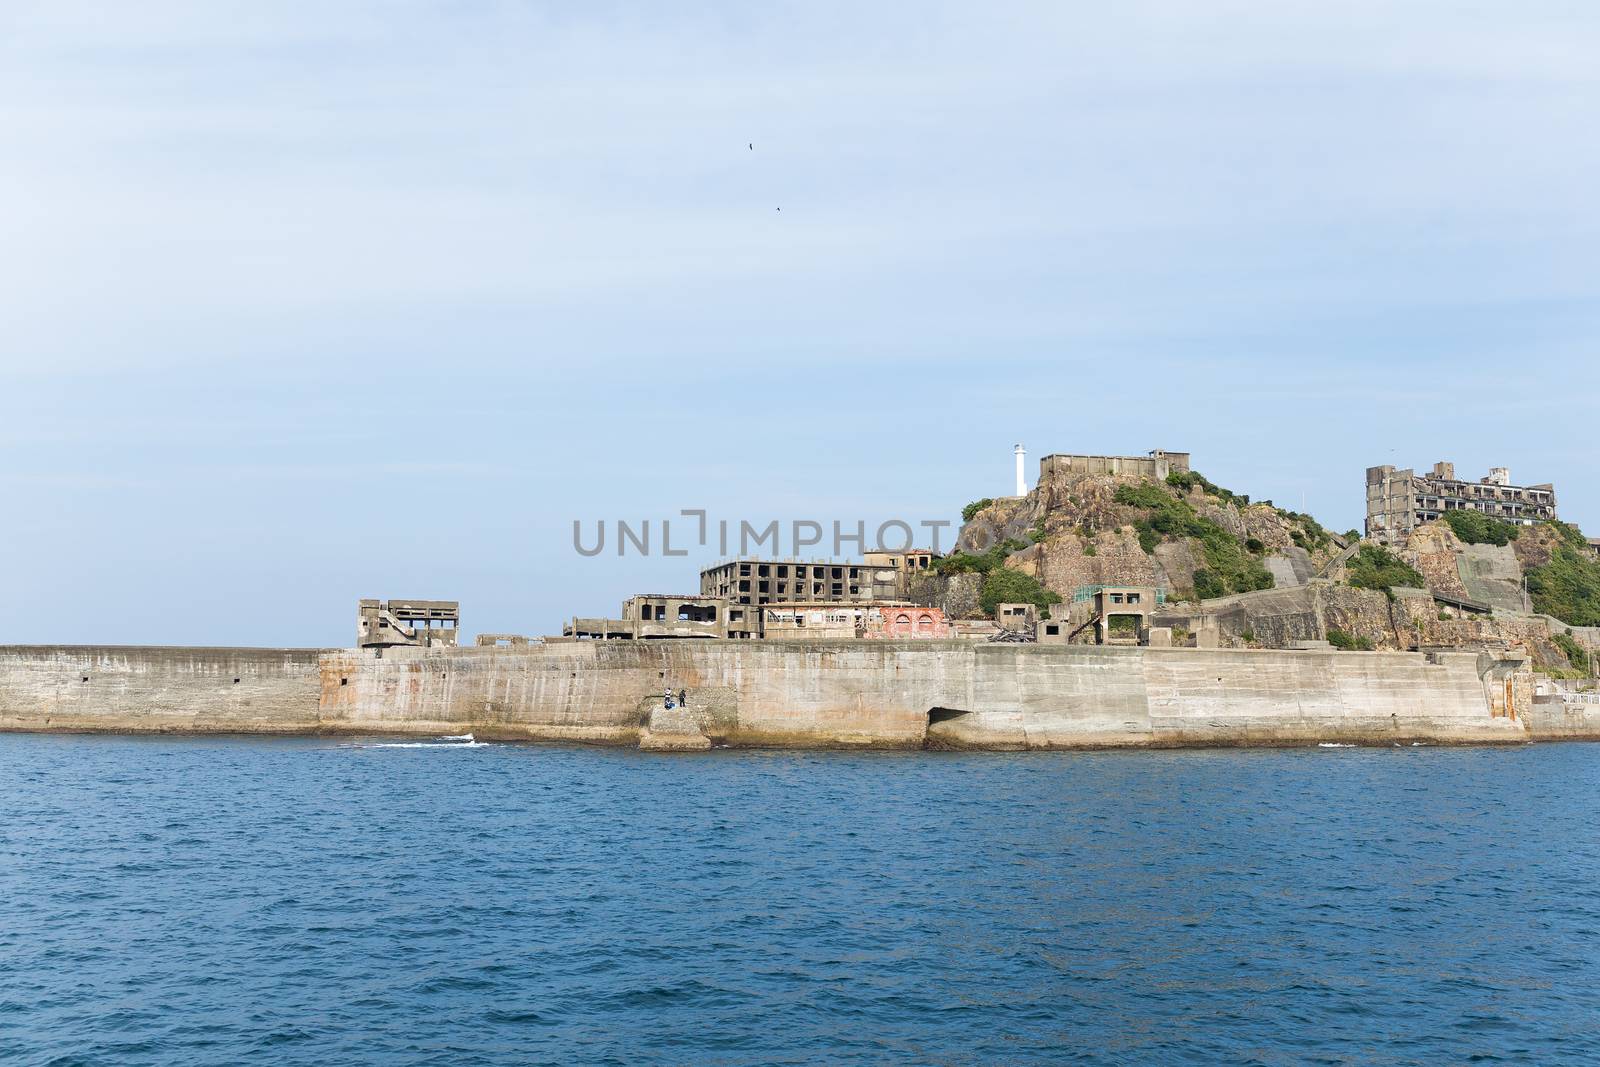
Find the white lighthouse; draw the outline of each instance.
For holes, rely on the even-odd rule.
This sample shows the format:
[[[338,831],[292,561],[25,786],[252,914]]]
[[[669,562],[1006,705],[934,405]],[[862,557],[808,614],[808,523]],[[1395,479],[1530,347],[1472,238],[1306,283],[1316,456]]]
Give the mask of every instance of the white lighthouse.
[[[1023,444],[1019,443],[1014,447],[1016,482],[1016,495],[1020,497],[1025,496],[1027,492],[1026,480],[1024,471],[1025,457],[1025,450]]]

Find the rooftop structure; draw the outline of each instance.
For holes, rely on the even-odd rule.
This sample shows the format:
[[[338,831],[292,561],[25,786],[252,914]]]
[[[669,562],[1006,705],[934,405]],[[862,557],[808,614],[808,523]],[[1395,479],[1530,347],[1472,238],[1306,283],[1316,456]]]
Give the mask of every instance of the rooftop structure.
[[[358,628],[357,647],[376,648],[399,646],[432,647],[456,647],[460,621],[458,601],[361,599],[358,605]]]
[[[1190,467],[1190,454],[1186,452],[1172,452],[1156,449],[1143,456],[1116,456],[1073,454],[1051,454],[1041,458],[1040,483],[1054,475],[1115,475],[1143,477],[1161,481],[1174,471],[1188,471]]]
[[[1475,483],[1457,479],[1453,463],[1440,461],[1428,472],[1419,476],[1414,470],[1385,465],[1367,468],[1366,480],[1367,504],[1366,537],[1388,543],[1406,536],[1419,525],[1436,520],[1453,510],[1474,510],[1500,520],[1525,525],[1556,519],[1556,495],[1550,483],[1527,486],[1512,485],[1508,467],[1492,467],[1487,476]]]

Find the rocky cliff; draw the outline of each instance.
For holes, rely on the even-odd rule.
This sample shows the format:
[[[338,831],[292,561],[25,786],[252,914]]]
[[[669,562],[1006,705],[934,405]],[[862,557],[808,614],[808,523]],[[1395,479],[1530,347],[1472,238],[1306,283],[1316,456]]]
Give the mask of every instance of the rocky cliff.
[[[1103,584],[1154,586],[1165,591],[1167,603],[1158,622],[1174,627],[1179,644],[1213,624],[1224,647],[1282,648],[1304,640],[1329,640],[1342,647],[1377,650],[1450,647],[1525,651],[1542,671],[1568,675],[1593,671],[1600,635],[1589,615],[1600,616],[1600,565],[1584,553],[1581,533],[1560,524],[1514,528],[1476,518],[1458,535],[1455,523],[1428,523],[1391,550],[1331,534],[1314,519],[1217,487],[1197,472],[1176,472],[1162,483],[1134,476],[1054,472],[1023,497],[981,501],[969,507],[957,544],[963,554],[1000,553],[1004,567],[1035,578],[1044,591],[1066,600],[1085,587]]]
[[[1197,474],[1182,471],[1163,484],[1131,476],[1057,473],[1039,482],[1025,497],[987,501],[971,513],[957,538],[960,551],[978,553],[1009,540],[1026,544],[1006,557],[1005,565],[1035,576],[1048,589],[1068,599],[1080,587],[1101,584],[1155,585],[1177,598],[1244,592],[1254,589],[1302,585],[1345,547],[1344,539],[1331,534],[1314,520],[1219,488]]]

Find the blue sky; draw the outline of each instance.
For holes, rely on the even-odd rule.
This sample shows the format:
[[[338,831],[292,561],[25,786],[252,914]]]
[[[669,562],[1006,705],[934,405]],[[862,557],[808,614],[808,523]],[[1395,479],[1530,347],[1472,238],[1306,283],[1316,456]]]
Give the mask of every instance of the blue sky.
[[[1364,467],[1452,459],[1471,477],[1503,463],[1518,481],[1554,481],[1565,517],[1600,530],[1600,477],[1595,470],[1600,11],[1591,3],[649,4],[12,3],[0,16],[0,432],[4,613],[0,641],[338,645],[351,641],[358,596],[458,597],[468,631],[551,632],[569,615],[610,613],[631,592],[692,590],[701,559],[580,558],[571,548],[572,520],[661,517],[692,506],[729,518],[953,518],[968,500],[1009,490],[1014,441],[1044,452],[1186,449],[1213,481],[1313,513],[1340,530],[1361,523]]]

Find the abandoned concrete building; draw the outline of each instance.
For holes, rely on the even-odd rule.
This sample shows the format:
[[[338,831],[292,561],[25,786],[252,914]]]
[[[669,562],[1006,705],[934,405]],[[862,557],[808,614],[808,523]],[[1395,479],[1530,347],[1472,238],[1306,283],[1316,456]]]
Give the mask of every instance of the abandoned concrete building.
[[[575,618],[563,626],[562,638],[580,640],[644,640],[674,638],[705,638],[778,640],[804,638],[867,639],[951,637],[950,623],[939,609],[892,601],[876,602],[803,601],[776,603],[763,606],[736,604],[717,596],[643,594],[625,600],[620,619]]]
[[[898,572],[893,565],[871,566],[865,562],[830,563],[742,558],[722,562],[701,571],[701,595],[723,597],[735,605],[762,606],[771,603],[841,602],[848,603],[894,600],[900,596]]]
[[[1365,536],[1387,544],[1402,538],[1421,525],[1454,510],[1475,510],[1499,520],[1525,525],[1556,519],[1556,493],[1550,483],[1527,486],[1512,485],[1508,468],[1493,467],[1485,478],[1473,483],[1457,479],[1453,462],[1439,462],[1428,472],[1419,476],[1414,470],[1384,465],[1366,469],[1367,514]]]
[[[1039,619],[1039,610],[1033,603],[1001,603],[996,606],[995,618],[1000,628],[1004,631],[1033,633],[1036,629]]]
[[[563,636],[583,639],[642,640],[673,638],[753,638],[759,636],[759,618],[756,609],[730,604],[724,597],[687,594],[683,595],[641,594],[626,599],[619,619],[575,618],[563,627]]]
[[[1050,618],[1037,621],[1035,630],[1039,643],[1067,645],[1092,630],[1091,638],[1095,644],[1149,644],[1153,635],[1151,621],[1154,611],[1163,598],[1158,587],[1097,585],[1079,589],[1070,604],[1054,606]]]
[[[878,570],[893,570],[895,578],[895,597],[902,598],[909,596],[912,583],[921,575],[931,572],[935,563],[941,556],[928,549],[910,549],[901,551],[879,550],[864,553],[863,560],[866,567]],[[875,580],[875,585],[881,585],[881,581]]]
[[[1040,478],[1041,484],[1055,475],[1113,475],[1143,477],[1161,481],[1174,471],[1188,471],[1190,467],[1190,453],[1156,449],[1143,456],[1117,456],[1074,454],[1053,454],[1044,456],[1040,462]]]
[[[434,647],[456,647],[460,622],[459,601],[361,599],[358,604],[358,627],[357,648],[377,648],[399,646]]]

